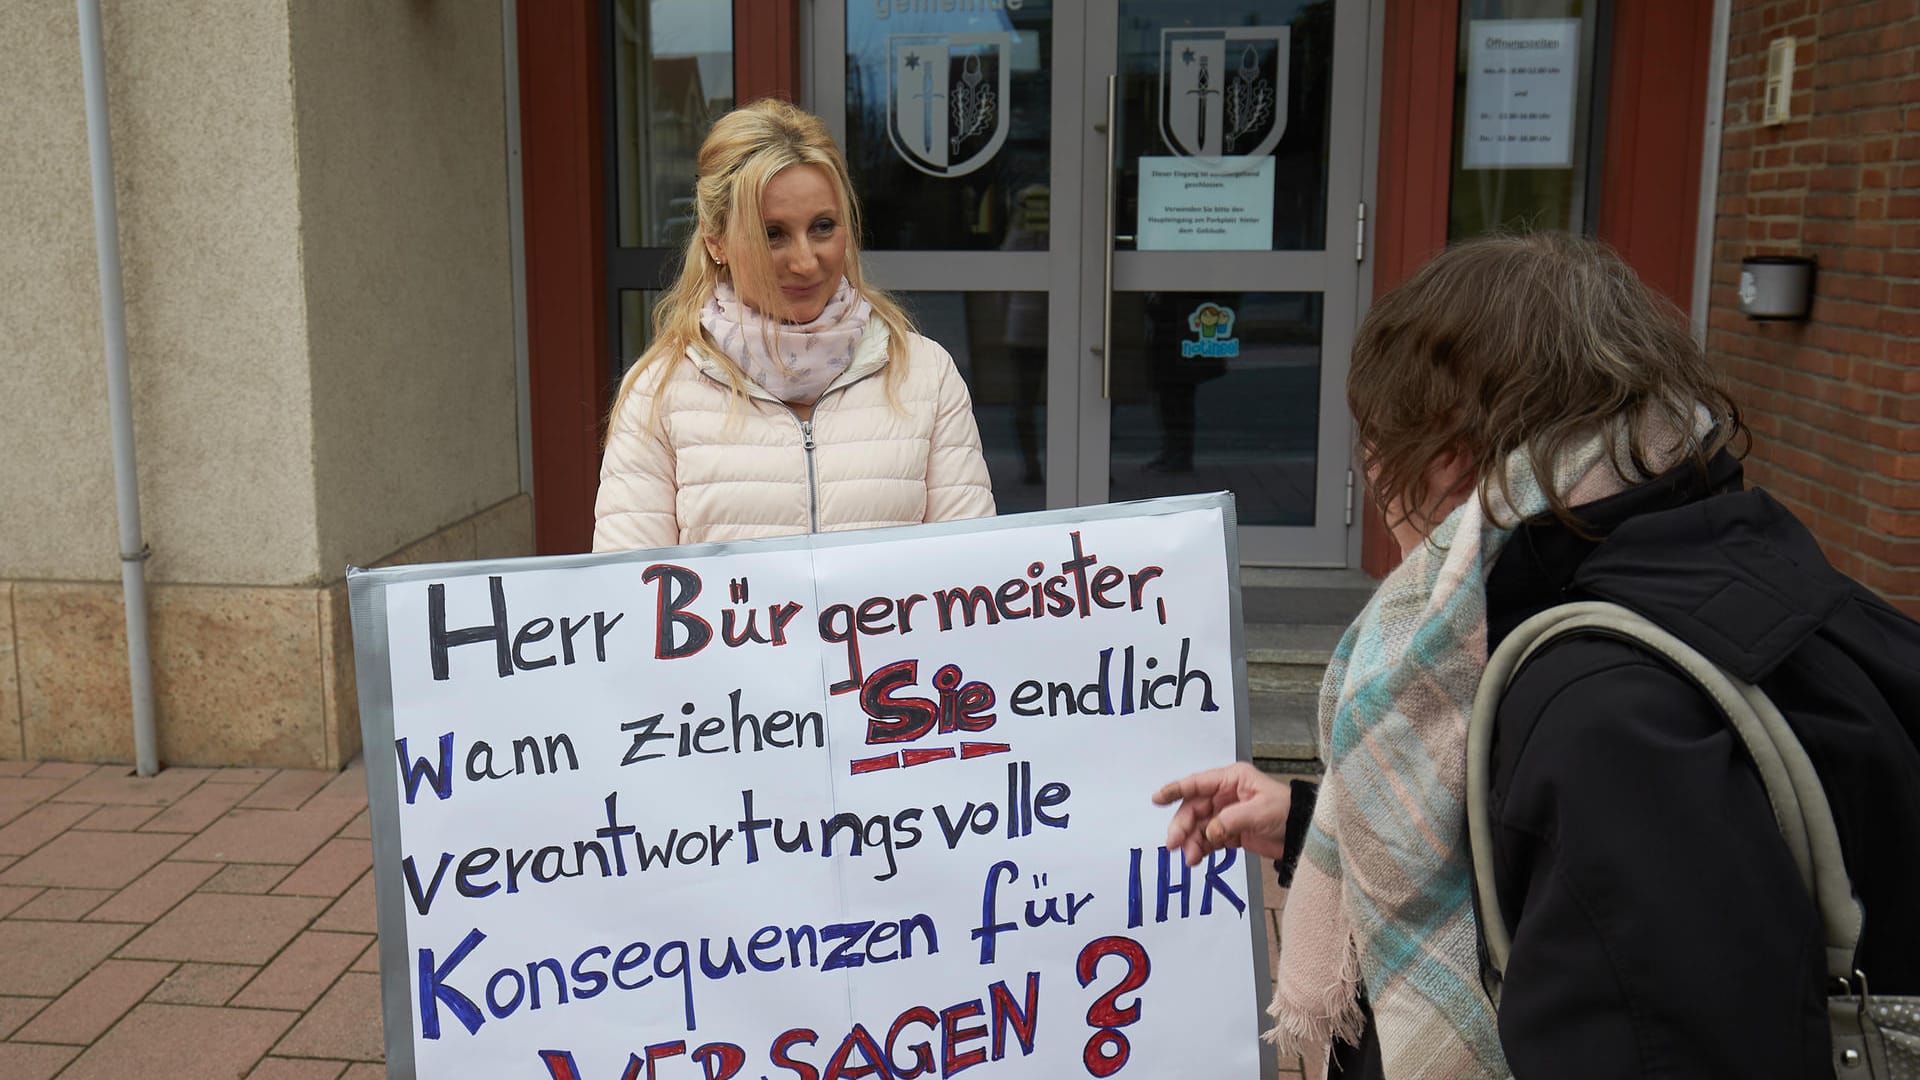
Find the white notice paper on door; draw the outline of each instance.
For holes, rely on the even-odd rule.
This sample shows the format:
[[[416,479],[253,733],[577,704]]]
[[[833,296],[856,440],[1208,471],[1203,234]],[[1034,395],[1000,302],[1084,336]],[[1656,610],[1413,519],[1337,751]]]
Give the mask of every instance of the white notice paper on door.
[[[1143,156],[1138,159],[1139,179],[1137,250],[1271,250],[1276,164],[1271,156],[1202,162],[1186,156]]]
[[[1513,20],[1471,20],[1462,161],[1464,169],[1535,168],[1570,168],[1572,164],[1578,80],[1580,19]]]

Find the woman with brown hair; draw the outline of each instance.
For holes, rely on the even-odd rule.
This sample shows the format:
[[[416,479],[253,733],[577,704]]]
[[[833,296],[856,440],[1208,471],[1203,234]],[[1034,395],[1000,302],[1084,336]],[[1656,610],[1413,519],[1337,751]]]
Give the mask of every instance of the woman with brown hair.
[[[767,99],[721,117],[700,148],[694,193],[697,218],[678,278],[656,307],[653,342],[624,377],[612,410],[596,505],[596,552],[990,516],[995,506],[966,387],[946,350],[917,334],[898,303],[863,279],[859,255],[860,215],[843,156],[818,118],[785,102]]]
[[[1178,805],[1166,840],[1194,862],[1214,848],[1239,845],[1275,858],[1287,898],[1273,1035],[1313,1069],[1389,1077],[1831,1076],[1820,924],[1747,756],[1716,706],[1689,680],[1637,644],[1595,635],[1564,638],[1536,652],[1509,684],[1495,716],[1490,798],[1496,894],[1514,933],[1498,1013],[1484,987],[1465,818],[1466,721],[1491,649],[1528,617],[1573,600],[1606,600],[1635,610],[1778,702],[1825,784],[1868,927],[1857,959],[1878,993],[1912,993],[1920,983],[1920,869],[1920,763],[1911,714],[1920,698],[1920,627],[1832,568],[1804,527],[1763,492],[1742,490],[1739,416],[1679,314],[1600,244],[1557,234],[1473,241],[1445,252],[1372,308],[1358,334],[1348,386],[1371,486],[1405,555],[1338,646],[1319,699],[1323,783],[1282,785],[1242,763],[1169,783],[1155,801]]]

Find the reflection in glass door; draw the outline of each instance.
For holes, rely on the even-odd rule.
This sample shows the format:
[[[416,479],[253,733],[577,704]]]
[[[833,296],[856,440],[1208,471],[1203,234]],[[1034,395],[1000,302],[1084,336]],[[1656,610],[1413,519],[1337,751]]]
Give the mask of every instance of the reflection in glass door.
[[[1021,205],[1039,198],[1043,218],[1051,171],[1055,15],[1052,0],[1031,0],[1010,11],[1003,5],[895,5],[846,0],[844,146],[864,204],[869,250],[910,252],[1047,250],[1048,232],[1024,224]]]
[[[1319,292],[1187,291],[1119,292],[1111,340],[1109,498],[1120,501],[1197,491],[1231,490],[1241,525],[1309,528],[1315,523],[1324,297]]]
[[[870,281],[898,294],[925,334],[949,350],[970,387],[999,509],[1011,513],[1076,503],[1077,388],[1069,359],[1077,348],[1079,215],[1054,213],[1053,191],[1079,183],[1078,141],[1071,138],[1079,111],[1078,0],[949,3],[846,0],[825,5],[816,26],[815,101],[845,147],[864,214],[863,267]]]
[[[1344,565],[1348,555],[1350,438],[1343,383],[1357,308],[1360,262],[1352,225],[1359,213],[1364,95],[1364,5],[1350,0],[1123,0],[1090,7],[1086,95],[1105,104],[1113,121],[1086,139],[1105,166],[1083,182],[1091,250],[1083,262],[1086,292],[1113,300],[1082,312],[1084,335],[1100,369],[1085,394],[1100,394],[1082,426],[1082,494],[1114,501],[1222,488],[1235,493],[1243,561],[1300,565]]]
[[[1002,512],[1224,489],[1236,492],[1248,561],[1337,566],[1347,562],[1348,427],[1342,388],[1360,281],[1352,230],[1361,188],[1365,0],[1025,0],[1021,3],[847,0],[822,6],[815,30],[814,102],[844,143],[865,210],[865,271],[875,283],[899,293],[928,335],[949,348],[969,383]],[[1111,81],[1114,123],[1105,122]]]

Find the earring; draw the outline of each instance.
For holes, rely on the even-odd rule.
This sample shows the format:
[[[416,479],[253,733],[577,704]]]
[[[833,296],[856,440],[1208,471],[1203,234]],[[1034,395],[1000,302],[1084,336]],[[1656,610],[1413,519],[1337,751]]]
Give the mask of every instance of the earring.
[[[715,265],[718,266],[724,266],[725,264],[724,260],[717,256],[711,256]]]

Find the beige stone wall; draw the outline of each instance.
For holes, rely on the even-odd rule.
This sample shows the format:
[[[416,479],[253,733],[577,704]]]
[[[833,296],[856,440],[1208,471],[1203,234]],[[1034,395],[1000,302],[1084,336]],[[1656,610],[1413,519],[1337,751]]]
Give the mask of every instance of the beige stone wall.
[[[147,567],[161,760],[167,763],[338,767],[359,749],[345,565],[522,555],[533,551],[531,500],[520,491],[500,7],[486,0],[172,0],[105,3],[105,36],[143,524],[154,555]],[[127,762],[132,756],[125,641],[78,33],[72,0],[0,2],[0,208],[0,548],[0,757]]]
[[[157,583],[277,584],[314,580],[318,560],[311,457],[312,433],[286,19],[273,4],[184,2],[105,5],[105,35],[143,522],[155,556],[147,570]],[[8,207],[8,234],[0,249],[0,350],[8,392],[0,397],[0,458],[34,465],[0,471],[0,577],[117,580],[115,515],[78,34],[74,4],[61,0],[19,0],[0,6],[0,99],[10,103],[0,150],[0,203]]]
[[[8,103],[6,123],[0,125],[0,215],[7,232],[0,259],[0,354],[5,392],[0,394],[0,460],[13,464],[0,470],[0,577],[15,574],[107,576],[112,570],[116,539],[95,269],[87,152],[74,5],[50,1],[0,5],[0,100]]]
[[[318,506],[320,574],[330,581],[349,563],[364,565],[520,490],[509,244],[504,83],[499,6],[488,2],[393,3],[388,0],[294,0],[290,9],[315,437],[312,481]]]
[[[500,10],[496,4],[302,0],[285,5],[214,0],[171,0],[166,4],[107,4],[105,33],[143,521],[154,583],[281,585],[325,583],[519,491]],[[0,258],[0,349],[8,392],[0,397],[0,460],[35,464],[0,470],[0,578],[117,581],[116,525],[77,26],[71,0],[18,0],[0,7],[0,99],[12,104],[0,134],[0,204],[11,208]]]
[[[361,748],[347,587],[343,581],[323,586],[245,586],[155,585],[149,596],[160,761],[169,765],[239,765],[337,769]],[[122,598],[118,583],[0,581],[0,759],[131,761],[133,754]],[[507,557],[532,550],[532,500],[519,494],[380,560],[386,564]]]

